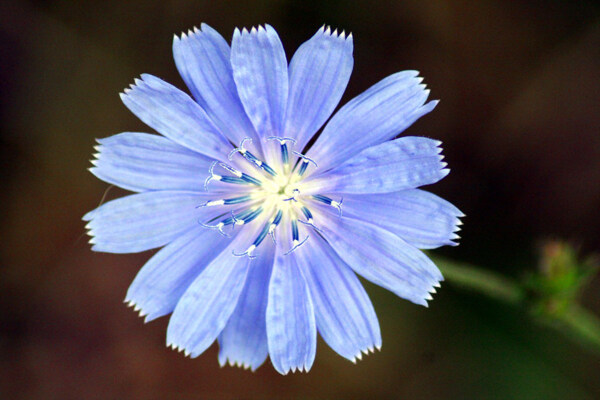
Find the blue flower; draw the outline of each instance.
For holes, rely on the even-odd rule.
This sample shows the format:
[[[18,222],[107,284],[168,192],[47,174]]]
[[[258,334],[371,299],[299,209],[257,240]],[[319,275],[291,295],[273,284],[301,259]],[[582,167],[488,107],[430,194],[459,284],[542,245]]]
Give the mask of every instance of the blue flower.
[[[145,123],[163,136],[129,131],[99,140],[91,172],[102,180],[137,193],[107,203],[84,215],[95,252],[132,253],[162,247],[142,268],[129,288],[125,301],[149,321],[171,313],[166,344],[196,358],[217,339],[220,347],[219,362],[256,369],[269,357],[279,373],[310,369],[315,358],[317,329],[330,348],[353,362],[381,345],[380,327],[371,303],[356,274],[424,307],[443,277],[434,264],[419,250],[454,244],[462,213],[448,202],[417,187],[437,182],[450,172],[442,161],[440,141],[419,137],[393,138],[435,107],[415,70],[392,74],[349,102],[330,118],[344,92],[353,68],[353,36],[322,28],[296,51],[289,65],[277,32],[270,26],[234,31],[231,48],[216,31],[205,25],[173,39],[175,64],[194,98],[156,77],[145,74],[120,96],[126,106]],[[311,140],[324,124],[321,134],[311,146]]]

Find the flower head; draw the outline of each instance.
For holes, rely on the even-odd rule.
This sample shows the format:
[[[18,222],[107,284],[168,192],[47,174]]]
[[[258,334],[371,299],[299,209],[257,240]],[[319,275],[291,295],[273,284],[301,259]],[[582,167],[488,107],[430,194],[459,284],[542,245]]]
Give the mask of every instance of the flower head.
[[[219,362],[255,369],[269,357],[279,373],[310,369],[315,356],[317,331],[336,352],[352,361],[381,346],[380,328],[372,305],[355,273],[417,304],[425,305],[443,278],[436,266],[419,250],[454,244],[462,213],[448,202],[416,187],[434,183],[448,174],[438,141],[419,137],[393,138],[436,106],[415,70],[392,74],[349,102],[330,118],[345,89],[353,67],[352,36],[323,27],[296,51],[289,65],[276,31],[269,26],[234,31],[231,48],[215,30],[204,25],[174,39],[173,49],[176,65],[194,98],[154,76],[144,75],[120,96],[125,104],[136,116],[163,136],[130,131],[99,140],[91,172],[102,180],[137,193],[107,203],[85,215],[94,250],[127,254],[165,246],[144,265],[127,292],[126,301],[148,321],[172,313],[167,332],[167,344],[196,358],[217,339],[220,345]],[[310,139],[325,125],[313,145]]]

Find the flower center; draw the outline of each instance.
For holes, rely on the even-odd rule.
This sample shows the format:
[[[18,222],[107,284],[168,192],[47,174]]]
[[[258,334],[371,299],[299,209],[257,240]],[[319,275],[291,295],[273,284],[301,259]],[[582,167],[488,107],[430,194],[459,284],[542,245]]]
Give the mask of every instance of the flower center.
[[[308,235],[301,241],[299,235],[299,223],[318,231],[309,208],[319,202],[337,208],[341,217],[341,203],[322,195],[303,195],[301,182],[310,165],[317,167],[316,162],[296,151],[289,152],[288,143],[295,144],[295,139],[272,137],[268,139],[279,141],[280,153],[279,160],[273,167],[257,157],[243,146],[252,139],[247,138],[228,155],[231,161],[236,154],[243,157],[243,172],[225,163],[214,161],[209,170],[209,175],[205,182],[205,190],[209,190],[210,181],[218,181],[226,184],[225,192],[235,195],[206,202],[199,207],[216,207],[219,211],[216,217],[201,225],[207,228],[216,229],[224,236],[230,236],[223,228],[231,225],[231,231],[237,226],[248,224],[258,219],[264,224],[250,246],[242,253],[232,253],[236,256],[255,257],[254,252],[269,234],[276,244],[275,231],[281,224],[289,227],[288,234],[281,235],[290,248],[285,254],[289,254],[308,240]],[[228,175],[221,175],[214,172],[217,165],[225,171]]]

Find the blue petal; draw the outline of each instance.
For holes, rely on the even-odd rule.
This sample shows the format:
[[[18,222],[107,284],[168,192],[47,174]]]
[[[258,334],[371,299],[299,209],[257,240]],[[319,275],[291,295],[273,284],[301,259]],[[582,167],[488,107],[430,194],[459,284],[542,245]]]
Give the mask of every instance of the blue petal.
[[[198,218],[216,212],[207,208],[196,208],[208,199],[206,194],[191,192],[169,191],[158,191],[135,194],[110,201],[86,214],[83,219],[90,222],[85,226],[89,231],[93,250],[114,253],[130,253],[139,252],[162,246],[168,243],[191,228],[198,225]]]
[[[444,168],[447,164],[441,161],[444,157],[439,154],[442,149],[438,147],[442,142],[420,137],[404,137],[367,148],[357,155],[339,166],[311,180],[309,193],[320,193],[329,192],[362,194],[373,193],[386,193],[409,189],[437,182],[449,173],[449,169]]]
[[[277,251],[270,282],[266,317],[269,352],[273,366],[279,373],[286,375],[290,370],[294,373],[296,369],[308,371],[311,367],[316,353],[316,326],[313,305],[308,286],[302,274],[294,256],[287,256]]]
[[[96,159],[91,162],[95,165],[90,170],[93,174],[104,181],[132,191],[161,190],[185,190],[198,191],[203,190],[203,180],[198,177],[204,171],[207,175],[212,160],[175,143],[168,139],[161,136],[143,133],[131,132],[125,132],[110,137],[98,140]]]
[[[228,247],[208,265],[189,287],[179,301],[170,319],[167,331],[167,345],[184,351],[188,355],[196,357],[206,350],[214,341],[225,326],[235,308],[244,285],[250,261],[247,257],[234,257],[230,252],[241,244],[239,240],[233,240]],[[239,235],[236,239],[243,236]]]
[[[222,36],[208,25],[202,23],[201,30],[196,29],[192,32],[182,34],[181,39],[174,37],[173,50],[176,65],[182,77],[196,100],[223,134],[234,143],[238,145],[246,136],[256,140],[257,136],[252,124],[248,118],[241,103],[234,80],[230,59],[230,47]]]
[[[343,213],[344,217],[354,218],[375,224],[397,235],[413,246],[423,249],[431,249],[446,245],[457,245],[453,240],[459,239],[456,233],[460,228],[461,222],[459,218],[465,215],[449,202],[433,194],[417,189],[412,189],[388,194],[360,195],[349,194],[344,196],[343,206]]]
[[[266,311],[268,296],[268,287],[274,260],[274,247],[270,241],[261,245],[261,254],[251,264],[243,291],[239,298],[237,306],[219,337],[219,362],[221,366],[225,365],[228,359],[230,365],[236,365],[254,370],[264,362],[268,355],[268,351],[266,327]]]
[[[423,78],[417,78],[418,72],[414,71],[404,71],[392,75],[384,79],[353,99],[339,110],[326,125],[322,133],[308,153],[310,157],[318,162],[320,170],[324,171],[343,162],[366,148],[393,138],[402,132],[421,116],[431,111],[437,103],[435,100],[424,105],[429,93],[425,86],[419,84]]]
[[[172,312],[180,298],[193,281],[216,256],[220,254],[230,242],[217,232],[198,226],[190,230],[170,243],[158,252],[145,264],[129,287],[125,301],[139,310],[141,316],[146,316],[145,323]]]
[[[121,98],[125,105],[140,119],[158,132],[179,144],[209,157],[226,161],[228,153],[232,147],[222,134],[216,128],[204,111],[195,101],[182,91],[152,75],[144,74],[142,80],[136,79],[135,84],[121,94]]]
[[[288,72],[286,55],[280,40],[275,30],[270,25],[264,27],[252,28],[249,33],[245,28],[241,33],[237,28],[234,32],[232,43],[231,61],[233,69],[233,74],[239,95],[245,110],[260,137],[265,138],[272,136],[284,136],[283,123],[288,95]],[[273,154],[267,151],[267,159],[272,158]]]
[[[346,40],[344,32],[338,35],[336,30],[332,35],[330,28],[323,27],[308,41],[298,48],[291,61],[289,69],[290,79],[290,91],[288,101],[285,129],[285,135],[297,139],[296,149],[300,151],[331,115],[341,98],[345,90],[353,68],[353,46],[351,33]]]
[[[347,263],[355,272],[374,283],[393,292],[397,295],[418,304],[428,306],[426,301],[431,299],[430,294],[443,278],[436,265],[419,250],[408,244],[403,240],[390,232],[372,224],[348,218],[338,218],[327,215],[320,211],[315,210],[315,214],[321,214],[314,220],[327,219],[319,226],[325,238],[343,261]]]
[[[367,353],[381,347],[381,337],[379,325],[376,315],[370,300],[362,285],[352,270],[337,255],[333,249],[319,235],[312,235],[310,246],[299,247],[293,255],[298,258],[298,264],[302,266],[302,271],[310,290],[315,310],[316,322],[319,333],[332,349],[344,357],[354,362],[357,357],[362,357],[361,352]]]

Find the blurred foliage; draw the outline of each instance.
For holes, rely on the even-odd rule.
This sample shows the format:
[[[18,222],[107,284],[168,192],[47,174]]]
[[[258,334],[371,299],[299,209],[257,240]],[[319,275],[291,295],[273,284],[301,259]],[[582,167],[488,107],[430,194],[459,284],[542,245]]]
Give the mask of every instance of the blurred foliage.
[[[580,295],[600,268],[597,255],[581,258],[574,247],[564,242],[550,241],[543,244],[537,270],[528,272],[521,279],[515,280],[504,277],[497,273],[481,268],[454,262],[438,257],[434,258],[450,284],[454,284],[461,288],[476,291],[488,297],[526,309],[535,320],[549,327],[560,331],[570,338],[600,354],[600,319],[579,304]]]

